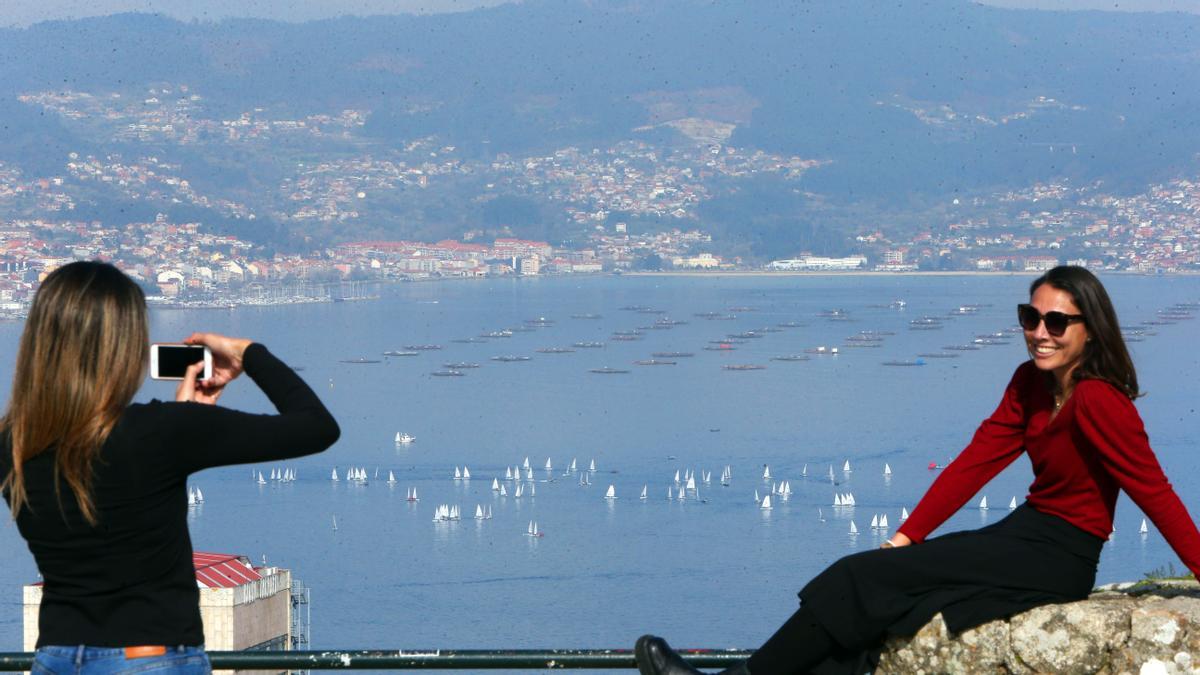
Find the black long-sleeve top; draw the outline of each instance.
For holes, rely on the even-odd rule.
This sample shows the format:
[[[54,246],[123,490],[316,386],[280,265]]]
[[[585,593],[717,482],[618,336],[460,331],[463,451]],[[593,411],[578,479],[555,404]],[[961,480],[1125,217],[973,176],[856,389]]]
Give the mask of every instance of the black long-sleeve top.
[[[53,449],[38,455],[24,464],[27,501],[16,521],[24,537],[44,579],[38,645],[86,645],[108,647],[147,645],[202,645],[204,640],[187,518],[187,477],[209,467],[283,459],[318,453],[335,443],[340,432],[335,420],[304,381],[260,344],[251,344],[243,355],[244,372],[258,385],[278,410],[278,415],[250,414],[212,405],[154,401],[127,407],[94,461],[93,497],[99,524],[91,527],[80,513],[73,494],[65,482],[60,483],[61,500],[55,493]],[[12,470],[11,442],[5,433],[0,446],[0,478]]]

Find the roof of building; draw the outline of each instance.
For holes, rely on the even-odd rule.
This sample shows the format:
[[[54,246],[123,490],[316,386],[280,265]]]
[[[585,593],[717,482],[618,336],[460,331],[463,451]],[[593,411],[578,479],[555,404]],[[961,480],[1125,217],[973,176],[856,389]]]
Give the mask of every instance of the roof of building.
[[[231,588],[259,580],[263,577],[254,569],[246,557],[230,554],[195,552],[193,558],[198,586],[202,588]]]

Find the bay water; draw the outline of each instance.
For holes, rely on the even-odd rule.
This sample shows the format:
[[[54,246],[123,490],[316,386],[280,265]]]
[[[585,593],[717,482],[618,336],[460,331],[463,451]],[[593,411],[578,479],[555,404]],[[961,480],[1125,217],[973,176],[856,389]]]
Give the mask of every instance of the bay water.
[[[314,387],[342,425],[342,440],[324,454],[274,464],[217,468],[193,477],[207,499],[191,512],[190,527],[196,550],[238,554],[290,569],[312,589],[312,648],[629,648],[644,631],[661,634],[680,646],[755,647],[797,607],[796,590],[838,556],[878,546],[889,533],[870,529],[872,514],[887,514],[893,533],[902,508],[912,508],[944,464],[967,444],[977,424],[993,411],[1013,370],[1027,357],[1019,333],[1000,343],[907,367],[884,366],[1012,328],[1032,274],[975,276],[753,276],[530,278],[381,286],[379,300],[224,310],[153,310],[152,338],[175,342],[197,329],[250,337],[267,345]],[[1189,510],[1200,513],[1200,456],[1197,452],[1197,322],[1152,326],[1156,334],[1130,345],[1146,396],[1137,403],[1160,461]],[[1131,579],[1178,561],[1158,532],[1136,533],[1143,514],[1122,495],[1114,535],[1103,552],[1097,583]],[[1152,319],[1161,307],[1200,300],[1200,277],[1105,276],[1124,326]],[[38,580],[36,566],[9,518],[0,527],[0,651],[21,648],[21,585]],[[1032,481],[1028,460],[1021,458],[982,490],[993,508],[982,512],[975,499],[942,526],[940,533],[997,522]],[[21,324],[0,324],[0,397],[6,401]],[[221,404],[267,413],[272,407],[248,378],[233,383]],[[519,499],[504,472],[528,458],[535,481]],[[756,500],[786,479],[793,494],[764,511]],[[677,500],[676,472],[694,471],[699,491]],[[138,398],[172,399],[172,385],[148,380]],[[685,352],[671,365],[634,365],[657,352]],[[295,482],[256,484],[255,476],[295,469]],[[440,504],[461,508],[462,521],[433,522]],[[454,362],[478,363],[459,377],[432,376]],[[941,329],[910,330],[910,321],[927,315],[940,319]],[[367,470],[367,485],[345,481],[350,466]],[[413,356],[382,356],[413,346],[441,345]],[[855,495],[854,508],[832,507],[836,493]],[[613,334],[640,328],[640,340],[612,340]],[[866,330],[879,347],[850,346]],[[513,327],[512,336],[459,341]],[[756,332],[723,348],[716,343],[746,330]],[[492,519],[474,520],[476,505],[491,509]],[[469,467],[471,480],[453,480],[455,468]],[[537,521],[543,537],[526,537],[529,521]],[[416,442],[398,447],[396,433],[412,434]],[[806,354],[809,360],[775,361],[772,357]],[[507,497],[492,491],[493,477],[506,486]],[[727,370],[728,365],[762,365],[760,370]],[[732,474],[727,487],[718,478],[727,465]],[[507,355],[531,357],[526,361],[493,361]]]

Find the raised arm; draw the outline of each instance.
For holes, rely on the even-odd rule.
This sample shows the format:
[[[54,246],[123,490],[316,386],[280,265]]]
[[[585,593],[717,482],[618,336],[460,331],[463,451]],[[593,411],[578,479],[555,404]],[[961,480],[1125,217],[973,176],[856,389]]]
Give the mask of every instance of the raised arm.
[[[971,442],[941,473],[897,532],[914,542],[920,542],[967,502],[978,490],[1019,456],[1024,447],[1025,418],[1022,395],[1027,389],[1031,369],[1024,363],[1014,374],[999,405],[993,414],[980,425]]]
[[[1096,448],[1100,462],[1121,488],[1152,521],[1187,568],[1200,578],[1200,534],[1186,508],[1171,486],[1149,444],[1142,420],[1131,400],[1112,386],[1097,380],[1087,380],[1078,384],[1074,396],[1077,408],[1076,418],[1080,429],[1090,443]]]
[[[278,414],[251,414],[208,404],[193,402],[162,404],[164,443],[171,448],[176,466],[188,473],[215,466],[276,460],[318,453],[331,446],[341,435],[337,423],[309,386],[290,368],[269,352],[265,346],[255,343],[246,347],[240,357],[238,372],[242,369],[256,383],[277,409]]]

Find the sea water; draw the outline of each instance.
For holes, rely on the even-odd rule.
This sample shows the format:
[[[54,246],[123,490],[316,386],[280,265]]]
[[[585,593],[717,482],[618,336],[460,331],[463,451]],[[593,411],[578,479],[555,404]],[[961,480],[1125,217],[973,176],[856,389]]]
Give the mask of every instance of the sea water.
[[[797,607],[795,591],[838,556],[879,546],[938,474],[927,465],[950,461],[997,403],[1014,368],[1027,357],[1018,333],[1010,341],[912,367],[885,366],[1015,326],[1015,304],[1025,300],[1031,275],[996,276],[604,277],[487,280],[383,286],[377,301],[221,310],[154,310],[152,338],[172,342],[200,329],[254,338],[297,369],[333,411],[343,430],[338,445],[320,455],[270,464],[216,468],[193,477],[207,498],[188,518],[196,550],[236,554],[289,569],[312,590],[311,648],[629,648],[640,633],[655,631],[681,646],[754,647]],[[1198,323],[1180,321],[1131,346],[1146,396],[1137,402],[1159,459],[1192,513],[1200,512],[1200,459],[1195,451]],[[1122,495],[1114,535],[1103,551],[1098,583],[1135,578],[1178,560],[1158,533],[1137,534],[1142,512]],[[21,648],[21,586],[38,580],[35,564],[10,520],[0,526],[0,651]],[[1154,318],[1157,308],[1200,299],[1200,278],[1105,276],[1125,326]],[[981,490],[993,507],[980,512],[975,498],[938,531],[977,527],[1003,518],[1013,495],[1020,501],[1032,477],[1027,459],[1020,459]],[[261,413],[272,408],[247,377],[232,385],[220,404]],[[0,324],[0,382],[10,382],[20,324]],[[529,458],[537,493],[518,498],[503,473]],[[775,482],[789,480],[793,494],[766,511],[754,500],[771,492],[764,465]],[[678,501],[674,472],[694,471],[700,492]],[[691,352],[673,365],[635,366],[654,352]],[[258,485],[251,476],[294,468],[296,482]],[[148,381],[138,398],[172,399],[172,384]],[[458,378],[430,375],[462,360],[481,365]],[[432,522],[440,504],[459,506],[461,522]],[[879,347],[849,347],[846,337],[875,330]],[[938,330],[910,330],[910,321],[927,315],[942,319]],[[605,347],[546,354],[536,350],[594,341]],[[810,354],[807,362],[770,360],[823,347],[838,354]],[[385,357],[383,351],[437,344],[415,356]],[[349,467],[366,468],[366,486],[344,480]],[[514,327],[512,337],[453,342]],[[889,533],[868,527],[874,514],[888,514]],[[835,494],[853,493],[854,508],[832,507]],[[645,328],[637,341],[613,341],[612,334]],[[779,328],[726,345],[729,334]],[[489,521],[472,519],[477,503],[493,510]],[[472,480],[452,480],[455,467],[469,467]],[[394,444],[397,432],[417,437],[411,445]],[[509,494],[502,498],[490,488],[498,476]],[[725,370],[726,365],[763,365],[762,370]],[[728,487],[718,480],[725,465],[733,471]],[[545,536],[524,536],[533,519]],[[589,372],[604,367],[630,371],[622,375]],[[529,356],[529,361],[493,361],[504,355]],[[654,330],[656,319],[686,322]],[[974,312],[949,316],[963,305],[976,305]],[[574,458],[579,471],[563,475]],[[610,484],[618,499],[603,499]],[[421,501],[405,500],[414,487]]]

